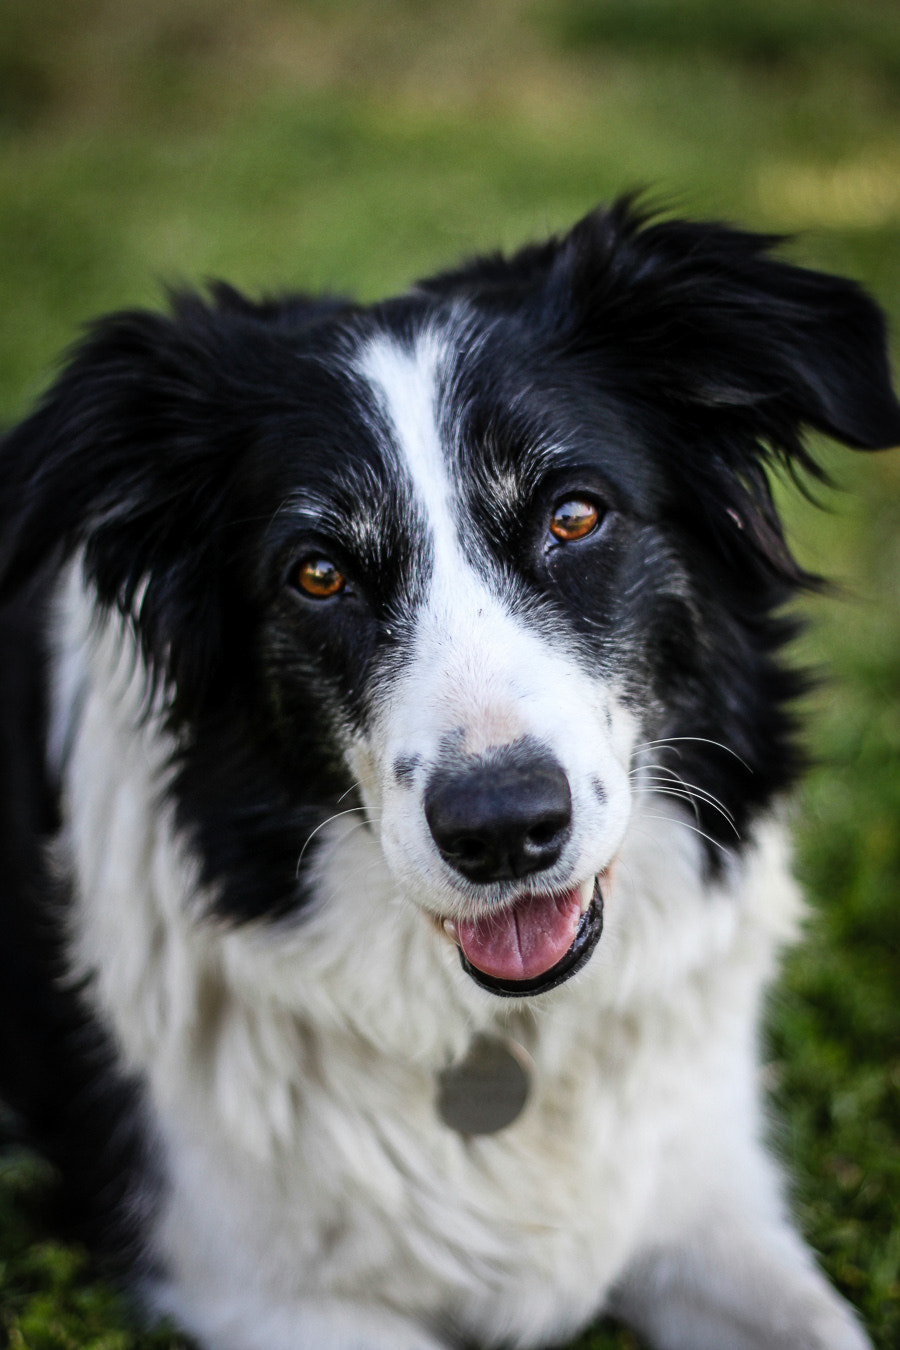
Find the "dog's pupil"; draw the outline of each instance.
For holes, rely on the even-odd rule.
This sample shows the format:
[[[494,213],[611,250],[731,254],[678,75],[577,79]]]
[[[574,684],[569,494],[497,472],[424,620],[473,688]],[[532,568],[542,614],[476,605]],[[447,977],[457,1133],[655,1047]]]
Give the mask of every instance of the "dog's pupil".
[[[555,509],[550,525],[550,531],[558,540],[569,541],[584,537],[594,529],[598,521],[598,509],[592,502],[582,499],[571,499],[559,504]]]

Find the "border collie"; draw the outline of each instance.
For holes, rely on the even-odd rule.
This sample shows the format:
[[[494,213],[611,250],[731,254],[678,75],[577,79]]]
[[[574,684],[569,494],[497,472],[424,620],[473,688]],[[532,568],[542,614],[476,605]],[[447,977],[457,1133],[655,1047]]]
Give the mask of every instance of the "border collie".
[[[765,1150],[756,1056],[761,997],[802,915],[778,808],[799,767],[790,707],[801,680],[784,665],[785,601],[808,580],[788,551],[769,491],[769,469],[816,472],[801,434],[811,427],[859,449],[900,442],[880,311],[855,284],[779,261],[770,237],[646,215],[624,201],[546,243],[475,261],[374,306],[299,296],[253,304],[225,286],[174,298],[170,313],[119,312],[93,326],[37,409],[0,446],[2,1003],[2,1090],[16,1120],[59,1169],[67,1208],[98,1251],[115,1254],[150,1314],[170,1317],[211,1350],[429,1350],[468,1343],[537,1347],[570,1336],[607,1310],[664,1350],[865,1350],[867,1339],[790,1222],[780,1172]]]

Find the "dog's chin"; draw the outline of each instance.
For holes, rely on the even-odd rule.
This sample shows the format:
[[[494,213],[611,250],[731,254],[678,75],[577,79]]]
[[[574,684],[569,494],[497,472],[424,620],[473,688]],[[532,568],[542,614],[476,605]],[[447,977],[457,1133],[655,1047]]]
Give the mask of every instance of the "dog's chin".
[[[529,997],[555,989],[582,969],[592,955],[603,931],[603,896],[599,876],[566,892],[523,896],[511,904],[474,920],[463,920],[444,925],[458,945],[462,968],[479,986],[500,997]]]

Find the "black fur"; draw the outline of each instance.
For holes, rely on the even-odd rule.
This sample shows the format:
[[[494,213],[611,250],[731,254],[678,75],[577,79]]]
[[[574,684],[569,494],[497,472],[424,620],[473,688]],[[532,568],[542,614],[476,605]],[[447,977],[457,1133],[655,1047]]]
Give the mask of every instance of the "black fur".
[[[65,887],[49,871],[42,847],[59,825],[57,804],[42,752],[46,719],[45,652],[42,631],[46,617],[41,586],[31,586],[0,612],[0,858],[3,867],[0,885],[0,1087],[15,1133],[35,1146],[55,1165],[62,1183],[54,1200],[53,1217],[62,1232],[86,1240],[115,1272],[146,1265],[141,1224],[161,1186],[142,1112],[140,1085],[120,1070],[111,1037],[92,1015],[68,976],[63,959],[63,921],[67,897]]]

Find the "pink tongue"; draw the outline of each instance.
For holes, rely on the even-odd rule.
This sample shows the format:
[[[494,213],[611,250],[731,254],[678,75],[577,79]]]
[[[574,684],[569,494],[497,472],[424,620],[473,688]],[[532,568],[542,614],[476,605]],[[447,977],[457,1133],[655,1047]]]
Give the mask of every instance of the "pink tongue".
[[[565,955],[574,940],[580,918],[580,892],[576,888],[564,895],[528,896],[509,907],[476,921],[459,921],[456,926],[459,943],[469,963],[483,973],[498,979],[518,981],[535,978],[549,970]]]

